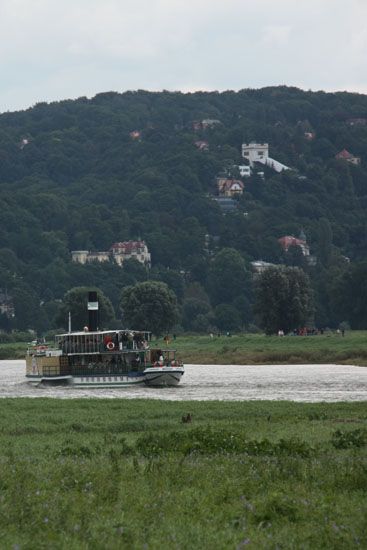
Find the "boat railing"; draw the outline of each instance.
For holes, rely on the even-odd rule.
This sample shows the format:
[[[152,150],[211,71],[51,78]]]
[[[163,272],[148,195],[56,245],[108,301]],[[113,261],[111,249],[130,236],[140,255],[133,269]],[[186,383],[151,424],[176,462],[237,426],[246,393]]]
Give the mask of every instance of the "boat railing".
[[[69,354],[91,354],[120,352],[143,351],[149,348],[145,347],[147,346],[139,345],[137,342],[133,341],[132,342],[124,343],[121,342],[117,344],[111,342],[95,344],[95,343],[84,343],[67,342],[63,343],[61,348],[60,353]]]
[[[75,376],[112,376],[117,376],[126,375],[132,372],[142,372],[145,368],[143,364],[140,368],[136,368],[130,365],[109,365],[107,366],[99,364],[88,366],[72,366],[71,373]]]

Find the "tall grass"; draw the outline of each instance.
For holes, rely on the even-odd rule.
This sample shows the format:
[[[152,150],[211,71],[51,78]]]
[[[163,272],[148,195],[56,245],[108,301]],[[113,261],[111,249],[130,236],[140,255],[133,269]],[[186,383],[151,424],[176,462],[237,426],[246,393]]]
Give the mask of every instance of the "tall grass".
[[[265,402],[165,402],[142,400],[91,400],[5,399],[0,401],[0,531],[2,548],[138,548],[158,549],[234,548],[350,548],[367,546],[365,495],[367,488],[366,428],[367,415],[364,403],[308,404]],[[184,425],[180,418],[190,411],[193,421]]]
[[[203,336],[179,336],[173,343],[186,363],[217,364],[288,364],[327,363],[342,363],[362,365],[367,365],[367,331],[350,331],[343,337],[335,333],[329,332],[323,335],[311,336],[289,336],[281,337],[258,334],[242,334],[229,337],[224,335],[211,337],[209,335]],[[157,341],[157,345],[163,345],[163,341]]]

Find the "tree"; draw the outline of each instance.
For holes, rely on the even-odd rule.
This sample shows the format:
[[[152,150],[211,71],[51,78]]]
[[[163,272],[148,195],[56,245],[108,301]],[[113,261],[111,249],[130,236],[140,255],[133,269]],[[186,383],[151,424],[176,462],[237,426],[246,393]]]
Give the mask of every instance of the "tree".
[[[254,309],[258,324],[265,332],[268,335],[277,333],[280,328],[286,333],[293,329],[304,325],[311,319],[313,312],[313,297],[308,277],[300,268],[280,266],[267,268],[263,273],[258,275],[255,285],[255,302]]]
[[[165,268],[161,266],[153,268],[150,273],[150,279],[162,282],[168,285],[168,286],[175,294],[178,300],[182,299],[184,293],[185,283],[183,276],[179,271]]]
[[[241,325],[241,319],[239,314],[235,307],[231,305],[227,304],[219,304],[214,311],[215,316],[214,321],[217,327],[222,331],[235,331],[239,329]]]
[[[367,268],[367,262],[360,262],[351,266],[334,281],[331,290],[332,309],[334,310],[340,321],[348,321],[352,329],[367,329],[367,290],[366,286]]]
[[[35,292],[30,287],[30,286],[22,282],[17,282],[17,286],[12,291],[15,313],[15,323],[18,330],[38,329],[38,323],[40,310],[39,301]]]
[[[126,287],[121,293],[120,308],[121,309],[124,323],[135,329],[151,331],[158,336],[165,332],[168,332],[178,319],[177,302],[176,296],[165,283],[152,281],[149,281]]]
[[[147,278],[147,268],[140,262],[134,258],[124,260],[123,265],[123,271],[134,279],[135,282],[144,282]]]
[[[84,326],[88,326],[88,313],[87,308],[89,291],[96,291],[99,304],[99,327],[100,329],[109,327],[116,322],[114,310],[110,300],[106,297],[102,291],[96,288],[84,287],[74,287],[64,295],[61,307],[56,318],[56,323],[61,327],[66,328],[68,325],[68,314],[71,313],[72,330],[82,330]]]
[[[188,298],[183,302],[182,311],[182,323],[185,330],[189,330],[194,329],[194,325],[196,321],[196,319],[199,315],[203,316],[204,315],[206,316],[211,313],[211,308],[209,303],[205,301],[192,298]]]
[[[216,305],[222,303],[229,303],[236,299],[239,295],[244,294],[248,291],[248,284],[249,276],[245,266],[245,262],[239,252],[234,249],[228,248],[224,248],[216,255],[210,267],[207,283],[207,286],[212,303]]]

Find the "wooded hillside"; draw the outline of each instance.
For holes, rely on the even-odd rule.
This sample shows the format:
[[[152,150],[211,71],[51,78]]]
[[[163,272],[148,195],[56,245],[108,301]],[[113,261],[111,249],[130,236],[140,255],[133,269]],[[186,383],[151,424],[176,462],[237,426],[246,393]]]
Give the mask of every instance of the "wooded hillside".
[[[0,289],[14,300],[15,318],[0,315],[0,327],[42,331],[55,326],[61,300],[66,291],[75,286],[97,286],[111,299],[118,320],[120,293],[126,285],[150,279],[166,282],[177,296],[181,309],[181,326],[187,330],[235,330],[253,325],[251,261],[258,260],[302,267],[310,276],[316,300],[315,325],[336,327],[343,321],[356,328],[367,328],[367,243],[366,220],[367,196],[367,96],[347,93],[305,92],[295,88],[277,87],[252,90],[188,94],[164,92],[103,93],[93,97],[48,104],[41,103],[26,111],[0,114]],[[241,144],[250,142],[269,143],[270,156],[292,168],[279,174],[270,168],[262,168],[264,178],[255,173],[242,181],[245,187],[235,210],[225,215],[214,198],[218,193],[215,178],[222,174],[240,178],[234,166],[242,165]],[[112,263],[82,265],[71,263],[71,250],[108,250],[113,242],[143,238],[151,252],[152,267],[149,272],[135,260],[127,261],[124,269]],[[318,261],[311,266],[296,246],[285,253],[277,240],[284,235],[298,236],[304,231],[311,253]],[[344,148],[362,161],[358,166],[334,156]],[[211,125],[193,124],[208,119],[220,122]],[[196,142],[204,142],[208,145],[201,149]]]

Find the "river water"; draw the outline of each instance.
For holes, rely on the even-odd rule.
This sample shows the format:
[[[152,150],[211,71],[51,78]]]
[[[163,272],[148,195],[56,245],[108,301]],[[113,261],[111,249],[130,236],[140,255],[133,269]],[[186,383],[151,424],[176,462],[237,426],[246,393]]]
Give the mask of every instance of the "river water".
[[[184,375],[178,387],[158,388],[138,386],[108,389],[104,388],[40,387],[34,387],[28,384],[25,377],[25,360],[1,360],[0,365],[0,397],[16,397],[89,398],[147,398],[167,400],[223,400],[232,401],[255,400],[287,400],[305,402],[367,401],[367,367],[340,365],[255,365],[248,366],[238,365],[186,365]]]

